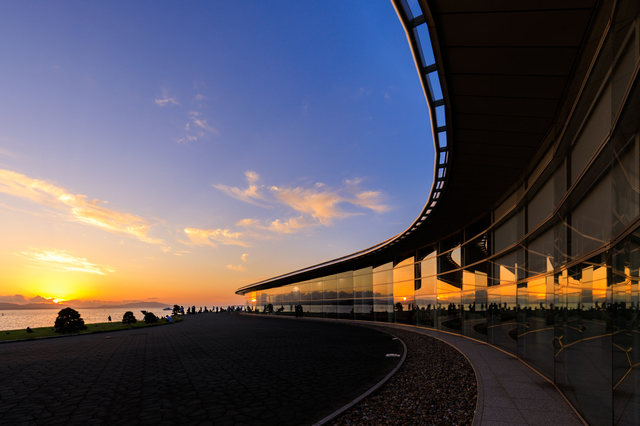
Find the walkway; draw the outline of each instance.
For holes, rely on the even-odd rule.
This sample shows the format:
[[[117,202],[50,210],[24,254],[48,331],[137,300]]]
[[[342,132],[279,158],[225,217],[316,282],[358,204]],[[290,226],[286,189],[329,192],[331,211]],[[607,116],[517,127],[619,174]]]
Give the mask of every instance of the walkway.
[[[131,425],[213,424],[218,425],[289,425],[312,424],[351,401],[374,385],[396,366],[399,358],[387,358],[386,353],[402,353],[402,343],[379,331],[349,325],[315,321],[300,321],[232,314],[212,313],[185,317],[185,321],[171,325],[103,334],[0,344],[0,424],[21,425],[45,424],[74,425],[108,424]]]
[[[473,365],[478,381],[478,404],[473,426],[524,425],[540,425],[561,424],[565,426],[584,425],[553,384],[542,377],[516,358],[486,344],[456,335],[429,329],[393,324],[387,326],[406,329],[425,334],[442,340],[454,346],[464,353]]]

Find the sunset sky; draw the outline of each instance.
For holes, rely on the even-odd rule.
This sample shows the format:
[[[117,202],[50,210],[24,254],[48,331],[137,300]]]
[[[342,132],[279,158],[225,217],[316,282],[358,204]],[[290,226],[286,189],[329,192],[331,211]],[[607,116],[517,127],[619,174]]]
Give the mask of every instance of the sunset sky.
[[[430,192],[433,170],[433,147],[427,107],[404,32],[390,1],[158,2],[102,1],[0,2],[0,302],[24,303],[49,298],[107,301],[154,300],[169,304],[224,305],[244,303],[234,292],[242,286],[369,247],[405,229],[417,217]]]

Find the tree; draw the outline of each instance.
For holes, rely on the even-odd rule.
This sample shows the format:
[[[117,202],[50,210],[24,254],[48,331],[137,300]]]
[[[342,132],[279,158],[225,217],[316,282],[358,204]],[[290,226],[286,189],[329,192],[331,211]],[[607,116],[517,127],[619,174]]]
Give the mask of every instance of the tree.
[[[157,323],[158,321],[158,319],[155,314],[151,313],[152,312],[147,312],[144,317],[144,321],[146,324]]]
[[[70,308],[65,308],[59,311],[58,316],[55,321],[54,327],[54,331],[58,333],[72,333],[87,329],[81,316],[77,311],[69,307]]]
[[[177,305],[177,304],[173,306],[172,314],[175,316],[177,316],[180,312],[181,309],[179,305]]]
[[[134,312],[128,311],[124,313],[122,321],[125,324],[130,324],[138,322],[133,313]]]

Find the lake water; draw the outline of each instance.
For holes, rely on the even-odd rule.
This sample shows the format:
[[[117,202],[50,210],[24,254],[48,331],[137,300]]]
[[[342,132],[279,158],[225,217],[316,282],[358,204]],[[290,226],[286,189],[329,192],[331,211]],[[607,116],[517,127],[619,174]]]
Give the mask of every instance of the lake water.
[[[40,327],[53,327],[59,311],[58,309],[29,309],[27,310],[6,310],[0,311],[0,331],[22,329]],[[108,322],[108,317],[111,316],[113,322],[121,322],[123,316],[126,311],[132,311],[137,320],[142,321],[144,317],[141,310],[151,312],[160,317],[170,314],[171,311],[165,311],[161,308],[153,307],[142,307],[138,308],[82,308],[76,309],[80,314],[86,324]]]

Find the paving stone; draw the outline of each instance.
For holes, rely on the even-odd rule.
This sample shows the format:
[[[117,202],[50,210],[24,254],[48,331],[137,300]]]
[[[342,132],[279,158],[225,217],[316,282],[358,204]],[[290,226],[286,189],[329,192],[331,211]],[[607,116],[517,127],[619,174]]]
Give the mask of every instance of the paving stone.
[[[128,330],[111,334],[111,340],[101,334],[0,344],[0,399],[0,423],[14,424],[25,423],[78,425],[96,424],[140,425],[153,424],[216,424],[279,425],[282,417],[286,418],[285,424],[311,424],[348,403],[376,383],[395,367],[399,359],[385,358],[386,353],[400,353],[402,346],[387,334],[350,325],[267,317],[210,313],[187,316],[183,322],[144,330]]]

